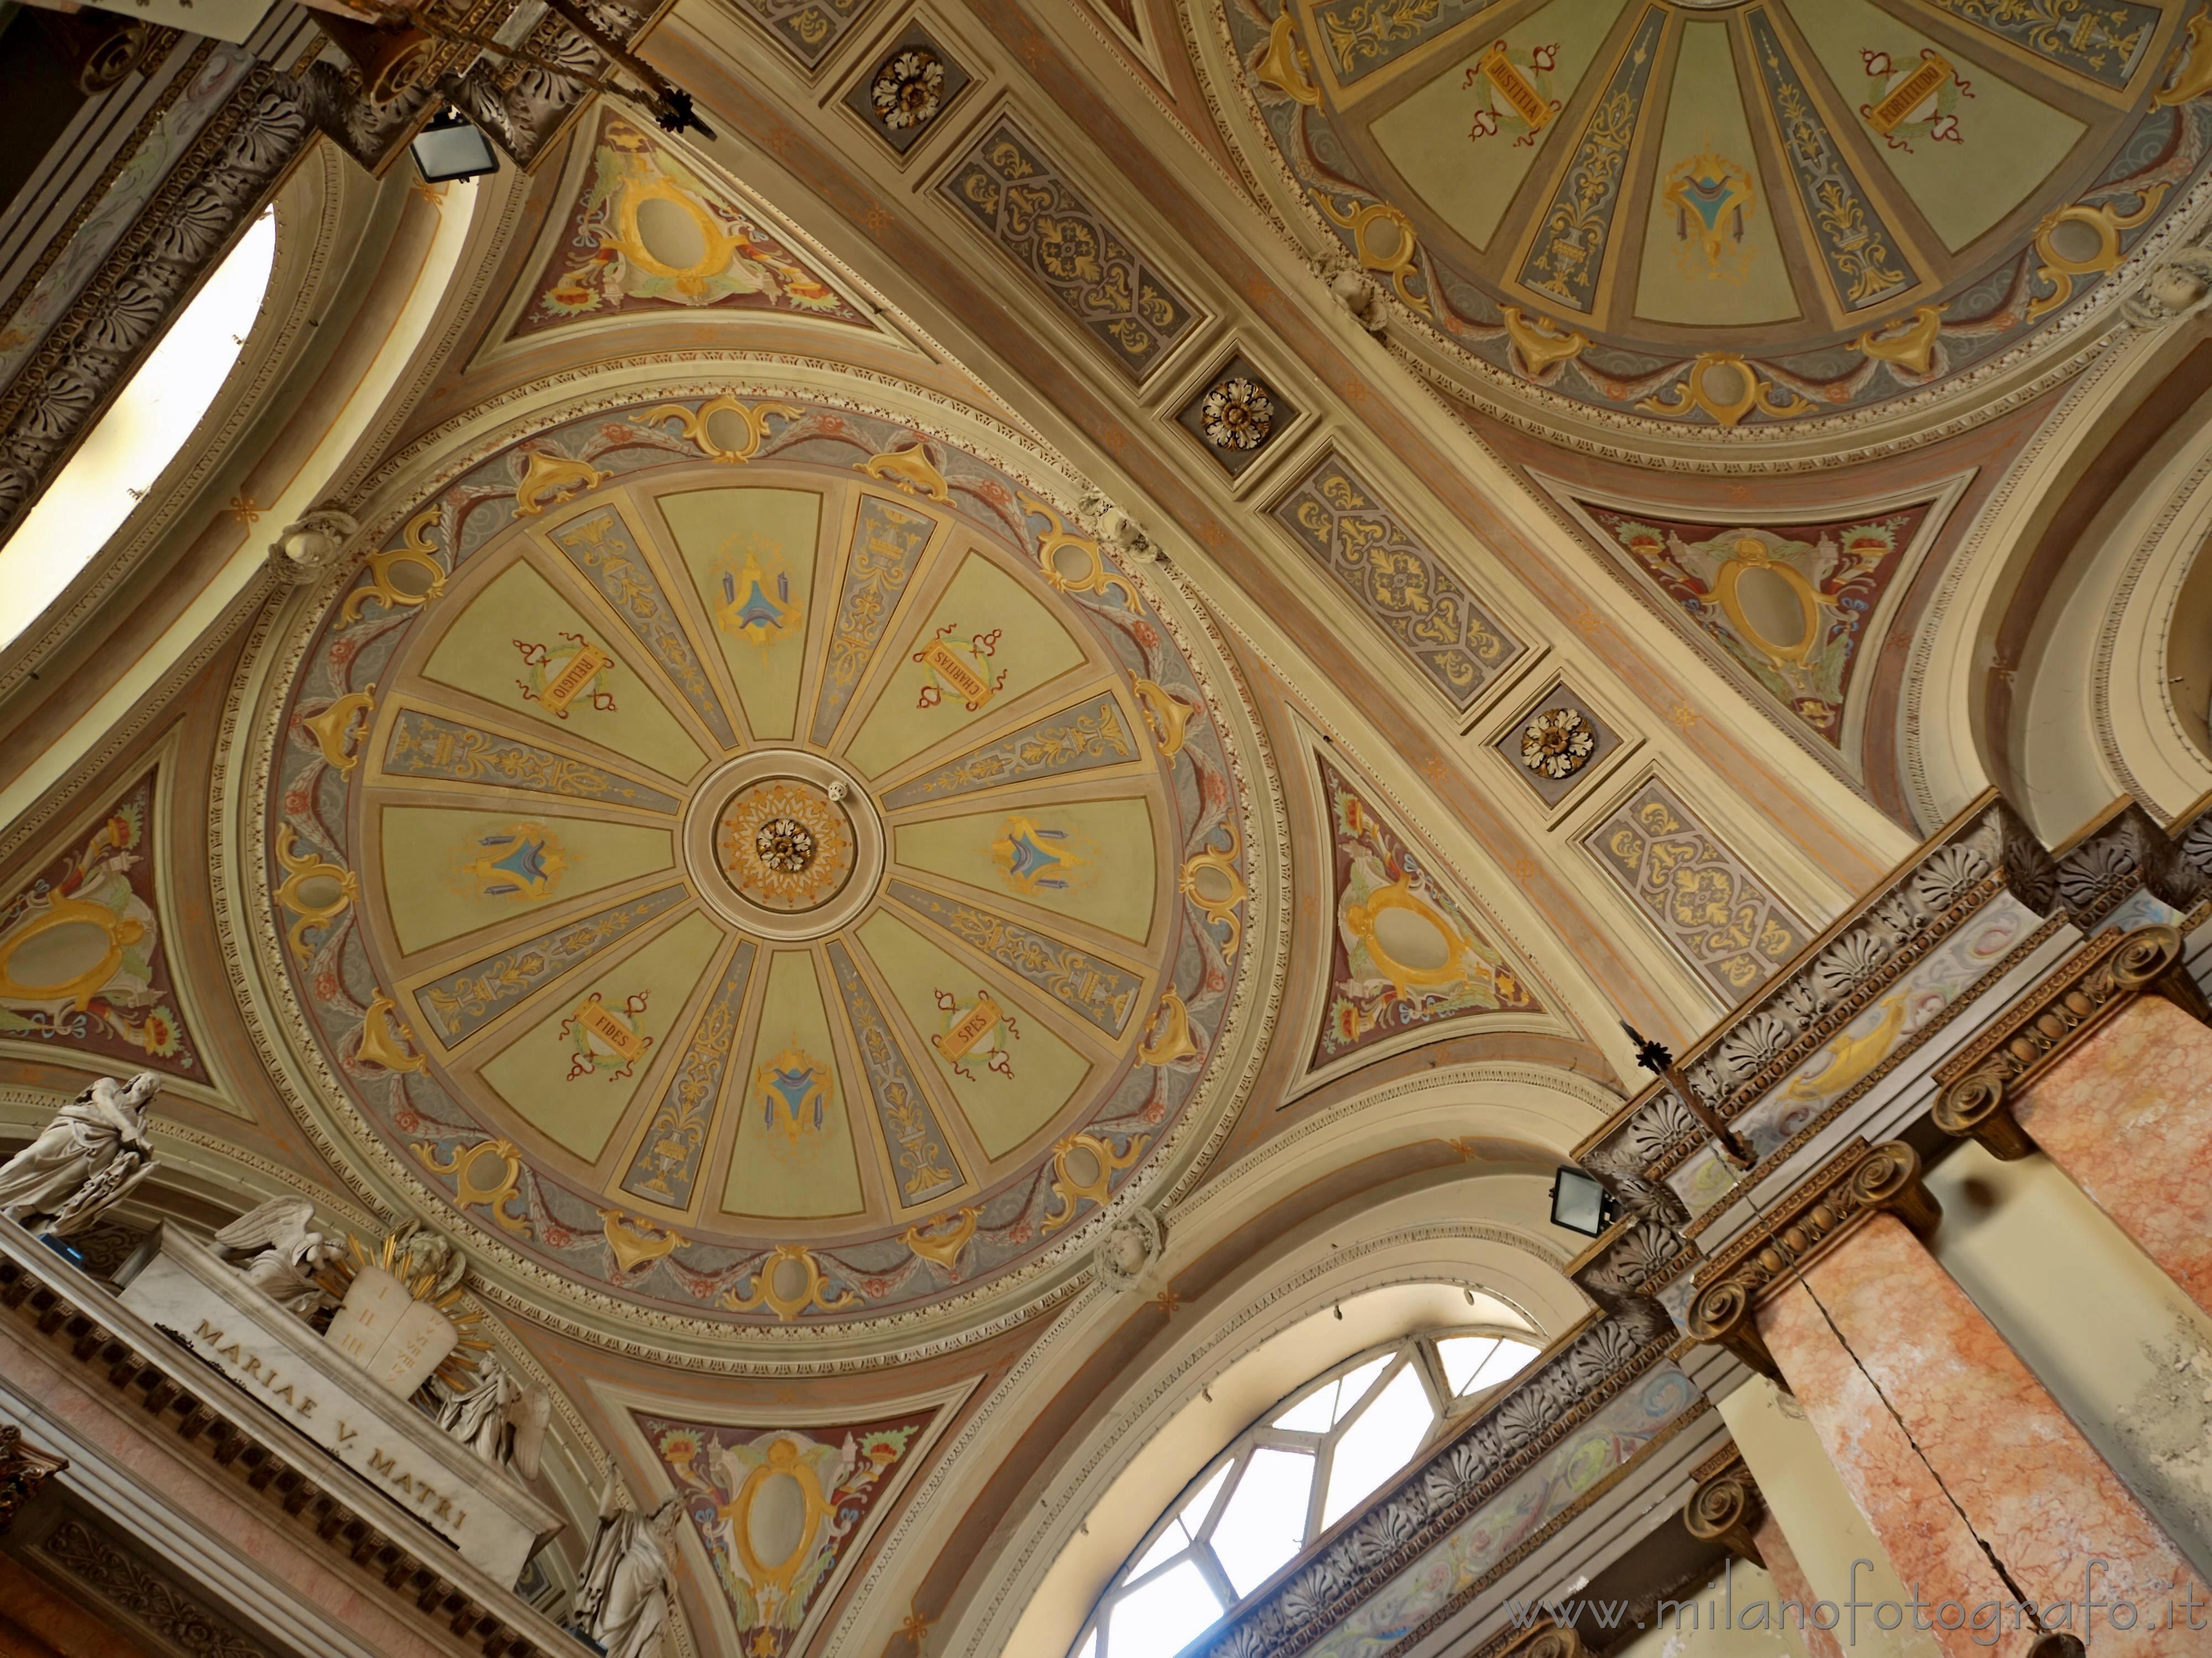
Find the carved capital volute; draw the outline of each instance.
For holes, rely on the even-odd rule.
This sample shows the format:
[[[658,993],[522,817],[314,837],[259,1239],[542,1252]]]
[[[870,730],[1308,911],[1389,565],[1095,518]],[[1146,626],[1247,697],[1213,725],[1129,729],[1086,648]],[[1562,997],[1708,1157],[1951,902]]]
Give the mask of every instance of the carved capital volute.
[[[69,1467],[67,1459],[34,1448],[23,1442],[20,1429],[11,1424],[0,1424],[0,1533],[6,1533],[20,1509],[33,1497],[47,1478]]]
[[[1750,1370],[1782,1385],[1784,1380],[1756,1326],[1754,1298],[1750,1287],[1741,1279],[1729,1278],[1698,1291],[1688,1309],[1688,1333],[1698,1341],[1723,1347]]]
[[[1755,1311],[1876,1212],[1893,1214],[1925,1241],[1941,1223],[1941,1208],[1923,1184],[1920,1160],[1911,1146],[1899,1140],[1872,1146],[1855,1140],[1699,1272],[1699,1287],[1689,1308],[1687,1330],[1698,1340],[1723,1346],[1753,1370],[1787,1385],[1757,1328]]]
[[[2209,1018],[2204,999],[2182,963],[2183,942],[2177,928],[2161,924],[2096,937],[2011,1008],[1960,1054],[1936,1072],[1941,1091],[1930,1114],[1939,1129],[1954,1137],[1972,1136],[2001,1160],[2025,1157],[2034,1145],[2013,1114],[2011,1100],[2141,994],[2154,994],[2172,1001],[2200,1021]]]
[[[1587,1658],[1588,1650],[1573,1625],[1553,1625],[1536,1631],[1527,1639],[1511,1649],[1507,1658]]]
[[[1753,1532],[1765,1511],[1762,1495],[1740,1457],[1699,1482],[1686,1503],[1683,1514],[1684,1527],[1692,1537],[1707,1541],[1719,1541],[1738,1558],[1763,1570],[1765,1564],[1758,1548]]]
[[[2019,1160],[2036,1148],[2012,1114],[2003,1075],[1992,1072],[1980,1072],[1969,1076],[1942,1090],[1930,1112],[1937,1128],[1954,1138],[1973,1137],[1996,1158],[2004,1161]]]

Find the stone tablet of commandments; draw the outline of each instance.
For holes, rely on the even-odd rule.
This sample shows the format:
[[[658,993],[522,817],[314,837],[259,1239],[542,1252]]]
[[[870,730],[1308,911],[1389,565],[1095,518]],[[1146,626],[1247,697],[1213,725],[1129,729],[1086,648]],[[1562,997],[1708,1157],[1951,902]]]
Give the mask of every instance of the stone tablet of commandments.
[[[380,1266],[370,1264],[358,1269],[326,1335],[327,1341],[403,1399],[422,1386],[457,1345],[460,1333],[451,1320],[428,1302],[416,1300],[406,1284]]]

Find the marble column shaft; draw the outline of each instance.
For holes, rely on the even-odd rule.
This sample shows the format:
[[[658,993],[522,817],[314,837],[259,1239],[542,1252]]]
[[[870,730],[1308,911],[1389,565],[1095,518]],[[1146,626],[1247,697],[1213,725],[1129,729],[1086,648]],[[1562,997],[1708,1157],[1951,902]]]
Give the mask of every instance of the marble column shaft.
[[[2068,1602],[2072,1629],[2100,1658],[2195,1658],[2212,1649],[2212,1600],[2182,1555],[1958,1286],[1899,1220],[1877,1213],[1758,1310],[1759,1329],[1843,1479],[1901,1576],[1928,1602],[1936,1639],[1948,1655],[2027,1655],[2036,1641],[2033,1629],[1993,1631],[1988,1609],[2033,1600],[2051,1628],[2067,1628],[2050,1610]],[[2131,1602],[2133,1627],[2118,1628],[2107,1607],[2084,1612],[2092,1597]]]
[[[2022,1092],[2011,1104],[2014,1120],[2039,1148],[2202,1309],[2212,1314],[2212,1029],[2162,996],[2140,996]]]

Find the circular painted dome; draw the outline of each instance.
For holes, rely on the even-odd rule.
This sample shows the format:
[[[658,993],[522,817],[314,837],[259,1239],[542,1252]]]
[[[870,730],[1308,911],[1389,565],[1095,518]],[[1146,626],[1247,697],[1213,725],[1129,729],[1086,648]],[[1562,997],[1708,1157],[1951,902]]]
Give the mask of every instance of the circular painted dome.
[[[1144,589],[1016,479],[969,454],[853,410],[720,398],[596,414],[502,449],[393,519],[363,569],[305,629],[273,731],[264,881],[289,992],[356,1142],[545,1280],[700,1319],[773,1325],[865,1320],[956,1297],[1040,1260],[1177,1139],[1245,970],[1246,805],[1204,668]]]
[[[2063,339],[2064,318],[2105,301],[2106,277],[2197,195],[2212,139],[2212,26],[2179,0],[2067,0],[2067,4],[1905,0],[1234,0],[1219,9],[1250,109],[1309,217],[1428,325],[1485,392],[1509,393],[1508,407],[1599,416],[1599,424],[1698,436],[1764,437],[1942,388],[1942,401],[2024,364],[2023,348]]]

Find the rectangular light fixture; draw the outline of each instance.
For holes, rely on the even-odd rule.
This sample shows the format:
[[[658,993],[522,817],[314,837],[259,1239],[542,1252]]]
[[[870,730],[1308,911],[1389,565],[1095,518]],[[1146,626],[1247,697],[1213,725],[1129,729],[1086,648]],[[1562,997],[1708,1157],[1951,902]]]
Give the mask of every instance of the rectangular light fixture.
[[[1597,1180],[1578,1169],[1564,1165],[1559,1169],[1551,1192],[1551,1223],[1588,1237],[1598,1237],[1620,1214],[1619,1201]]]
[[[434,184],[472,178],[496,172],[500,162],[485,134],[450,107],[420,131],[409,147],[422,180]]]

